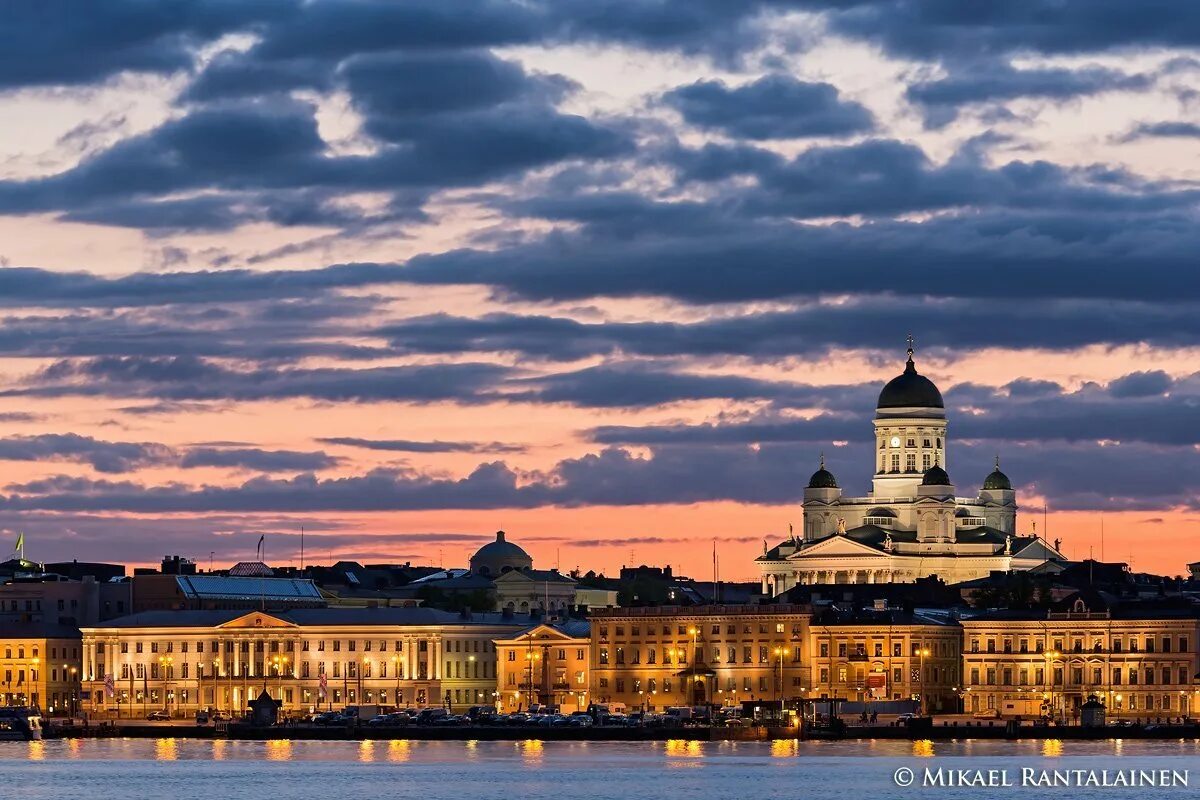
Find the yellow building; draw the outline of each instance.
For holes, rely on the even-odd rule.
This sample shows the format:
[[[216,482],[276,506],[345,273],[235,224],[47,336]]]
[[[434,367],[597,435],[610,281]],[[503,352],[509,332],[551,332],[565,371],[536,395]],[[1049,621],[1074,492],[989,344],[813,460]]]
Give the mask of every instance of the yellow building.
[[[532,704],[555,705],[564,714],[586,709],[589,702],[589,655],[590,651],[589,624],[586,620],[571,619],[563,621],[537,625],[513,635],[495,640],[497,667],[496,697],[498,710],[506,713],[529,708]]]
[[[1076,596],[1061,611],[1033,613],[1001,612],[963,621],[965,702],[967,713],[1033,717],[1044,715],[1071,718],[1092,694],[1105,704],[1109,717],[1138,718],[1189,716],[1200,710],[1192,680],[1197,673],[1198,620],[1194,611],[1184,609],[1152,611],[1117,607],[1110,609]]]
[[[240,713],[264,689],[283,704],[284,714],[357,705],[404,707],[446,706],[455,711],[493,702],[497,679],[494,640],[527,627],[530,623],[499,614],[456,614],[429,608],[334,608],[279,611],[155,611],[132,615],[83,630],[82,669],[85,706],[95,714],[138,717],[159,709],[184,716],[204,707]]]
[[[919,708],[928,713],[953,713],[958,711],[957,694],[960,684],[961,628],[950,618],[881,608],[844,612],[827,609],[815,614],[810,627],[809,648],[813,679],[809,698],[838,698],[869,707],[871,703],[901,700],[917,701]]]
[[[79,712],[81,661],[81,644],[78,629],[50,623],[6,623],[0,627],[0,706],[25,705],[36,707],[49,716],[66,716]]]
[[[591,697],[596,702],[625,704],[629,709],[659,710],[674,706],[708,704],[733,705],[745,700],[801,699],[810,685],[807,651],[810,613],[807,606],[721,605],[717,606],[602,609],[592,612]]]

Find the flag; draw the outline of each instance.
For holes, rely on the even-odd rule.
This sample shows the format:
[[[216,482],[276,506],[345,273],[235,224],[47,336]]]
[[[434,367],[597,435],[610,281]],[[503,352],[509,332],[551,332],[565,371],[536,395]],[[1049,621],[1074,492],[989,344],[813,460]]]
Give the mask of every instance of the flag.
[[[104,689],[106,697],[112,698],[115,694],[115,681],[113,673],[110,673],[105,675],[104,684]]]
[[[318,696],[320,701],[324,701],[327,697],[327,676],[323,671],[319,676]]]
[[[265,534],[260,536],[256,550],[257,555],[261,559],[262,557],[262,549],[265,543]]]
[[[23,553],[24,543],[24,534],[22,533],[18,535],[18,537],[15,546],[14,551],[19,553]]]

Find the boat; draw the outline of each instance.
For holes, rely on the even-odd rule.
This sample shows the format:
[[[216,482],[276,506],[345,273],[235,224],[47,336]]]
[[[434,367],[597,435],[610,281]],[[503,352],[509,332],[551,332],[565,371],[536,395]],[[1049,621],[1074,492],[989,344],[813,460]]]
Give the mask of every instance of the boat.
[[[42,729],[40,713],[36,708],[21,706],[0,707],[0,741],[38,741],[42,739]]]

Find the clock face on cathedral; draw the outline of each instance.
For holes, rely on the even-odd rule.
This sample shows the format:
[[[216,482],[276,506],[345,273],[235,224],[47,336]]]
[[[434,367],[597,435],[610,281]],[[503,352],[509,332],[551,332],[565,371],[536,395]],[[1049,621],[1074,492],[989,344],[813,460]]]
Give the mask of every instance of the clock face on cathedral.
[[[933,575],[950,584],[988,576],[992,570],[1059,570],[1065,557],[1032,531],[1019,531],[1016,496],[1008,477],[1000,470],[998,457],[992,472],[983,477],[978,493],[962,497],[948,473],[948,422],[942,395],[935,384],[917,371],[911,346],[903,372],[882,387],[872,422],[879,455],[871,470],[871,489],[863,496],[846,496],[823,458],[804,491],[800,532],[789,536],[757,557],[764,594],[779,595],[801,585],[910,582]]]

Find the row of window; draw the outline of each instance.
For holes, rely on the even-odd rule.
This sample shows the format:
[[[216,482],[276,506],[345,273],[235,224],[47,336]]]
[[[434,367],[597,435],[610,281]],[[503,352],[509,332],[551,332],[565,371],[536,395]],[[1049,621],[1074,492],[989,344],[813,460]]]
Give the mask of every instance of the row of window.
[[[557,648],[556,651],[557,660],[561,661],[565,661],[567,657],[567,650],[564,648]],[[518,661],[516,649],[509,649],[507,655],[507,662],[513,662]],[[586,651],[581,648],[575,650],[575,659],[583,661],[586,657]],[[526,650],[526,655],[530,654],[530,651]],[[540,648],[536,652],[540,653]],[[524,660],[525,655],[521,656]]]
[[[912,641],[909,645],[910,657],[920,657],[925,650],[928,657],[955,657],[959,654],[953,642],[935,640],[930,642]],[[858,656],[867,657],[868,644],[862,643],[854,643],[838,642],[836,648],[837,656],[842,658]],[[885,646],[884,642],[875,642],[870,645],[873,657],[884,657]],[[903,657],[904,646],[903,642],[891,642],[892,657]],[[828,659],[830,652],[830,642],[819,642],[819,657]]]
[[[917,447],[917,438],[907,434],[903,440],[893,437],[890,441],[888,437],[881,437],[879,440],[879,450],[885,450],[890,443],[894,447],[899,447],[902,440],[906,448],[913,448]],[[942,447],[942,439],[939,437],[922,437],[921,439],[923,448],[930,448],[935,446],[934,441],[939,451]]]
[[[1190,670],[1186,667],[1144,667],[1140,669],[1135,667],[1111,667],[1109,684],[1114,686],[1127,685],[1191,685]],[[987,685],[1022,686],[1044,686],[1046,674],[1043,668],[1015,670],[1009,667],[1001,670],[991,668],[981,671]],[[1079,666],[1066,670],[1056,666],[1051,673],[1053,685],[1085,686],[1085,677],[1090,678],[1086,685],[1095,686],[1106,685],[1103,666],[1087,668]],[[981,669],[972,667],[970,674],[971,684],[980,685]],[[1065,677],[1070,679],[1069,684],[1064,684]]]
[[[320,639],[314,643],[309,640],[272,640],[268,642],[263,640],[241,640],[237,642],[228,639],[224,644],[224,653],[233,653],[236,645],[239,652],[295,652],[298,643],[300,652],[322,652],[326,651],[326,641]],[[444,639],[444,652],[485,653],[495,650],[493,643],[487,640],[473,639],[468,640]],[[149,641],[149,653],[190,653],[193,643],[187,641],[167,641],[161,644],[157,641]],[[361,652],[387,652],[389,648],[388,640],[361,640]],[[221,642],[194,641],[194,652],[201,655],[207,651],[215,654],[221,651]],[[359,640],[346,640],[346,651],[355,652],[359,650]],[[395,640],[392,644],[392,652],[404,652],[403,640]],[[334,652],[341,652],[343,640],[332,640],[330,650]],[[133,643],[134,653],[144,653],[146,643],[139,641]],[[417,643],[419,652],[427,652],[429,641],[421,638]],[[122,641],[119,646],[120,654],[130,653],[130,642]],[[98,650],[103,651],[103,643],[98,643]]]
[[[6,645],[4,651],[4,658],[8,660],[13,660],[15,651],[17,660],[25,660],[27,649],[23,646],[19,646],[15,648],[10,645]],[[65,646],[61,648],[61,657],[65,659],[73,659],[77,660],[79,657],[79,647],[66,648]],[[60,648],[56,647],[50,647],[50,656],[51,660],[57,660],[60,656]],[[39,647],[31,647],[29,651],[31,658],[39,658]]]
[[[1113,635],[1110,652],[1116,653],[1125,652],[1127,643],[1127,652],[1164,653],[1171,653],[1174,642],[1175,652],[1184,653],[1189,652],[1189,638],[1183,634],[1178,636],[1164,635],[1157,637],[1148,634],[1144,637]],[[1103,637],[1092,637],[1090,644],[1086,644],[1085,634],[1072,639],[1053,639],[1052,651],[1082,653],[1087,652],[1105,652],[1105,646]],[[1016,641],[1017,653],[1044,653],[1044,642],[1039,638],[1033,641],[1023,638]],[[983,644],[987,653],[997,653],[997,642],[996,638],[989,638]],[[1006,639],[1001,642],[1001,653],[1013,653],[1014,640]],[[980,638],[972,638],[970,644],[970,653],[980,653]],[[1069,645],[1069,650],[1064,649],[1064,644]]]
[[[740,663],[747,664],[757,663],[764,664],[783,656],[796,663],[802,661],[802,646],[787,647],[782,645],[758,645],[756,659],[754,646],[747,645],[740,648],[741,656]],[[642,663],[642,648],[633,648],[615,647],[615,660],[610,663],[610,647],[601,647],[598,652],[598,663],[602,665],[613,663],[617,665],[637,665]],[[739,649],[735,646],[722,647],[718,646],[711,648],[710,664],[725,663],[734,664],[739,663]],[[667,648],[662,651],[662,665],[671,665],[673,656],[678,664],[687,664],[688,651],[682,648],[674,649]],[[658,650],[654,647],[649,647],[645,649],[646,658],[645,663],[649,665],[658,663]],[[697,649],[697,655],[703,659],[704,651],[702,647]],[[777,653],[781,648],[785,653]]]
[[[742,634],[753,634],[756,628],[758,634],[768,634],[770,627],[777,634],[785,633],[786,623],[780,622],[773,623],[761,622],[756,625],[747,623],[708,624],[698,623],[693,625],[679,624],[675,627],[675,636],[698,636],[703,638],[706,627],[711,636],[720,636],[723,628],[726,635],[738,635],[739,626]],[[631,637],[638,637],[642,635],[642,625],[634,624],[629,627]],[[609,625],[600,625],[598,632],[601,640],[609,637]],[[613,628],[615,637],[624,637],[626,628],[624,625],[615,625]],[[661,634],[668,637],[672,636],[672,625],[664,623],[661,627]],[[658,626],[646,624],[645,629],[647,636],[654,636]],[[796,635],[802,634],[802,626],[798,623],[794,623],[791,628],[791,632]]]

